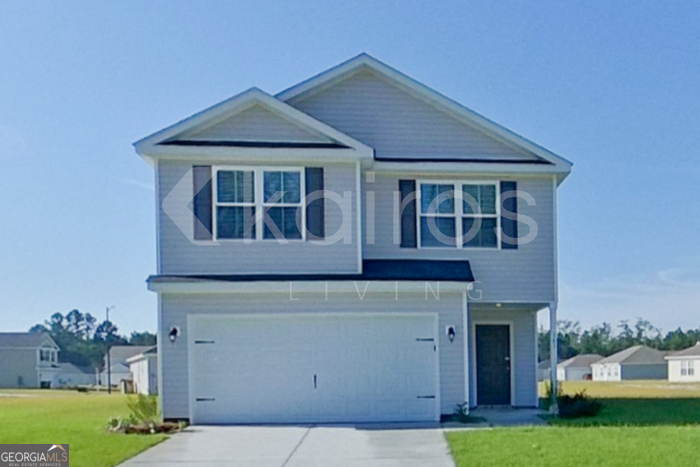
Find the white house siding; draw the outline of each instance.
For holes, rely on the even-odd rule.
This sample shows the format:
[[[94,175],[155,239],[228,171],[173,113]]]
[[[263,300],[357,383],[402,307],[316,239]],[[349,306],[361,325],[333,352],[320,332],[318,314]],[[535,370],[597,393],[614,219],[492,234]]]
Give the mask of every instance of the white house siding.
[[[441,413],[450,415],[457,404],[464,402],[464,367],[462,339],[457,338],[451,343],[445,333],[446,326],[454,326],[458,337],[463,335],[462,316],[462,296],[458,293],[441,293],[438,301],[428,291],[428,301],[424,292],[417,293],[399,292],[399,299],[392,293],[372,292],[371,282],[363,300],[356,294],[329,294],[327,301],[323,294],[310,294],[298,296],[299,300],[291,300],[287,294],[268,295],[240,294],[161,294],[161,322],[159,328],[166,333],[174,326],[179,327],[181,333],[175,343],[164,340],[159,347],[159,357],[162,367],[161,372],[162,384],[160,390],[163,402],[163,413],[166,418],[189,418],[188,395],[188,349],[187,314],[278,313],[303,313],[364,312],[385,313],[438,312],[440,361]],[[364,290],[364,283],[359,283],[360,292]],[[533,334],[528,339],[534,344]],[[333,291],[333,282],[328,287]],[[522,378],[529,383],[529,378]],[[531,354],[534,360],[534,349]]]
[[[592,377],[593,381],[621,381],[622,374],[619,362],[610,364],[596,364],[592,365]]]
[[[373,183],[363,179],[364,208],[365,216],[363,226],[366,232],[369,224],[366,217],[371,215],[366,208],[368,191],[374,192],[375,218],[374,242],[365,233],[363,250],[364,258],[377,259],[456,259],[469,260],[477,283],[472,297],[477,297],[480,290],[484,301],[549,302],[554,300],[555,295],[554,224],[554,186],[552,178],[503,177],[499,179],[517,180],[519,190],[529,193],[535,200],[536,205],[529,205],[522,199],[518,199],[518,213],[533,218],[537,224],[538,232],[534,240],[513,250],[481,249],[432,248],[428,249],[402,248],[395,241],[394,226],[400,227],[399,214],[394,205],[394,194],[398,189],[398,181],[402,179],[426,179],[418,174],[389,174],[377,172]],[[495,177],[476,177],[448,175],[426,177],[431,179],[480,180],[500,180]],[[520,223],[519,236],[528,235],[528,227]]]
[[[668,360],[668,379],[672,382],[700,382],[700,357],[685,357],[687,358],[680,359]],[[681,375],[681,361],[693,362],[694,375]]]
[[[558,368],[558,380],[563,381],[574,381],[585,380],[587,375],[591,375],[592,371],[590,367],[588,368]]]
[[[324,165],[325,188],[348,198],[350,205],[350,214],[344,217],[349,234],[348,243],[341,240],[330,245],[313,242],[291,241],[286,245],[275,241],[254,241],[250,243],[239,241],[222,241],[220,245],[192,243],[169,216],[159,209],[160,227],[159,257],[161,263],[160,274],[217,274],[272,273],[276,274],[293,273],[355,273],[358,268],[355,215],[356,203],[356,169],[354,164]],[[204,163],[192,161],[160,161],[157,168],[160,199],[159,206],[177,183],[185,176],[187,188],[182,195],[181,204],[186,207],[192,200],[192,176],[190,171],[193,165]],[[340,206],[332,201],[325,201],[326,238],[339,231],[344,220]],[[193,238],[193,213],[189,210],[183,210],[182,217],[177,223],[188,228],[189,238]],[[289,161],[281,161],[279,165],[290,165]]]
[[[622,364],[621,380],[640,380],[663,379],[668,379],[668,367],[665,362],[660,364]]]
[[[157,394],[157,365],[156,358],[150,357],[152,358],[147,357],[129,364],[135,391],[142,394]]]
[[[378,157],[421,158],[462,157],[468,156],[483,159],[520,159],[537,160],[534,156],[495,139],[451,116],[413,94],[397,87],[378,75],[368,71],[361,71],[336,84],[332,84],[313,94],[293,99],[287,102],[296,108],[374,148]]]
[[[539,404],[537,389],[537,353],[535,337],[537,322],[536,312],[509,309],[504,304],[503,308],[490,310],[470,308],[470,332],[469,336],[470,348],[470,400],[473,407],[477,401],[476,394],[476,357],[473,345],[475,324],[512,324],[513,335],[511,336],[513,361],[511,361],[511,367],[514,372],[512,378],[513,386],[512,391],[514,398],[512,404],[518,407],[535,407]]]
[[[38,359],[38,348],[22,348],[12,349],[8,348],[6,349],[0,349],[0,388],[12,388],[23,387],[34,388],[39,387],[38,373],[37,369]]]
[[[316,133],[302,128],[297,124],[293,123],[269,110],[258,105],[233,116],[204,128],[196,129],[179,136],[179,140],[229,141],[234,140],[245,141],[308,142],[331,142],[331,140]]]

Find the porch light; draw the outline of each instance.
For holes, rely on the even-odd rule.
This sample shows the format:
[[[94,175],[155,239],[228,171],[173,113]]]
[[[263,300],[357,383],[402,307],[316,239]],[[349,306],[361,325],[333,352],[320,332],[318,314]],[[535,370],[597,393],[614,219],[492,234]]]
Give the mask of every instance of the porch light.
[[[172,327],[168,335],[170,342],[172,342],[174,343],[177,338],[179,331],[177,327]]]
[[[446,333],[450,342],[453,342],[456,334],[454,326],[448,326],[446,330]]]

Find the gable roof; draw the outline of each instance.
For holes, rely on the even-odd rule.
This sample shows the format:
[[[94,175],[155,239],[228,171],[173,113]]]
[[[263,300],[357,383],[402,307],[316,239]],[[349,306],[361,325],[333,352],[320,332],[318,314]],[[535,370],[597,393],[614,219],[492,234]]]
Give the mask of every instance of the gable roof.
[[[559,364],[557,368],[588,368],[592,364],[597,362],[603,359],[602,355],[594,354],[580,354],[569,359]]]
[[[430,103],[439,109],[494,138],[517,147],[532,154],[541,160],[554,166],[557,172],[561,174],[560,181],[569,173],[573,164],[569,161],[509,130],[449,98],[394,69],[367,54],[363,53],[341,64],[287,89],[277,94],[277,98],[293,105],[297,102],[326,88],[334,85],[357,73],[362,70],[369,70],[380,75],[395,85]]]
[[[128,358],[142,353],[147,350],[151,348],[152,346],[125,345],[127,346],[114,346],[110,348],[110,354],[111,364],[113,367],[118,364],[124,364]],[[104,360],[106,365],[107,357],[105,354]]]
[[[700,340],[695,345],[686,349],[680,351],[674,352],[667,356],[666,359],[681,359],[685,357],[700,357]]]
[[[607,364],[611,363],[630,364],[657,364],[664,363],[664,357],[666,356],[666,352],[661,351],[642,345],[637,345],[624,350],[612,355],[597,362],[594,364]]]
[[[132,356],[126,359],[126,363],[129,364],[149,358],[157,357],[157,346],[153,346],[138,354]]]
[[[204,154],[223,156],[265,156],[285,149],[290,154],[306,155],[314,150],[321,151],[324,155],[349,154],[361,159],[370,159],[374,156],[372,148],[300,111],[257,88],[252,88],[244,92],[206,109],[134,143],[137,153],[145,158],[172,157],[177,153],[187,156],[200,156]],[[239,131],[239,136],[225,137],[222,129]],[[263,139],[260,126],[265,127],[270,136]],[[255,117],[263,121],[243,117],[251,111]]]
[[[0,348],[39,348],[42,344],[47,343],[57,348],[58,346],[48,333],[42,332],[31,333],[27,332],[22,333],[19,332],[15,333],[0,333]]]
[[[64,374],[69,373],[75,373],[94,374],[94,370],[88,366],[78,366],[72,363],[65,362],[58,364],[59,372]]]

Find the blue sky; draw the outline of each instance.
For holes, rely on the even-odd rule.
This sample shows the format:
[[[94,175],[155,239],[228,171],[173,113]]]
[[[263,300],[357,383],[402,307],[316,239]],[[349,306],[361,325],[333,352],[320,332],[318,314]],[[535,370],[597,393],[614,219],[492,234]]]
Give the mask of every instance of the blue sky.
[[[143,282],[155,269],[153,170],[136,156],[130,143],[254,85],[274,93],[364,51],[482,114],[576,163],[573,173],[560,189],[560,317],[587,325],[643,317],[666,330],[700,325],[700,156],[700,10],[694,2],[507,2],[332,2],[327,0],[301,2],[260,1],[252,2],[4,2],[0,7],[0,160],[3,168],[0,247],[0,309],[3,331],[22,331],[58,311],[65,313],[74,308],[103,317],[106,305],[117,305],[111,316],[123,331],[156,329],[156,299]]]

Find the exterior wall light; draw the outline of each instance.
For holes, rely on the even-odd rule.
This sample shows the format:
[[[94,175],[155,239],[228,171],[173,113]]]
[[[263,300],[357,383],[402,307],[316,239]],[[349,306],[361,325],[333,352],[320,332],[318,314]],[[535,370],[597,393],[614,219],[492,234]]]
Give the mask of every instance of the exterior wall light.
[[[455,330],[454,326],[448,326],[446,329],[446,334],[451,343],[454,341],[456,333]]]
[[[177,338],[179,334],[179,329],[176,327],[172,327],[168,335],[169,340],[174,343]]]

